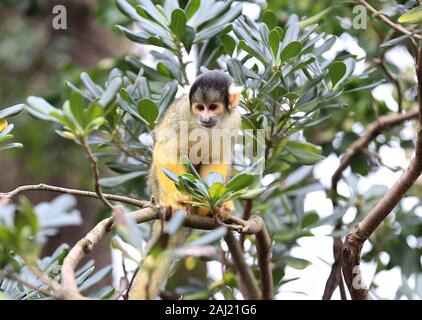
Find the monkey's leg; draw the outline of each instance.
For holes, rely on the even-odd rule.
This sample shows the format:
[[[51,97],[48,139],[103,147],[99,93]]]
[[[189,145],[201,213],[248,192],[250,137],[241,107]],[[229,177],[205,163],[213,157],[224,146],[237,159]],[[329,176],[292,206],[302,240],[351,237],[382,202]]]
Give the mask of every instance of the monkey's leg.
[[[164,286],[169,274],[174,261],[170,251],[184,243],[189,233],[189,229],[183,227],[171,237],[166,248],[168,252],[162,253],[156,261],[152,271],[147,270],[141,266],[135,276],[129,295],[129,300],[137,300],[156,299],[160,290]],[[182,165],[170,163],[165,163],[158,161],[159,159],[155,158],[154,168],[154,172],[156,183],[158,183],[159,203],[165,206],[171,206],[173,211],[184,207],[183,201],[189,199],[177,190],[173,182],[163,173],[162,169],[167,168],[179,176],[186,171]],[[159,238],[162,231],[163,223],[158,220],[154,222],[150,240],[148,246],[149,250]]]
[[[221,175],[226,181],[230,175],[231,170],[231,166],[226,164],[202,164],[200,167],[199,174],[203,180],[211,173],[217,173]],[[230,214],[235,208],[233,201],[228,201],[221,206],[218,213],[218,217],[224,221]],[[211,214],[207,209],[203,208],[198,208],[198,215],[206,216]]]

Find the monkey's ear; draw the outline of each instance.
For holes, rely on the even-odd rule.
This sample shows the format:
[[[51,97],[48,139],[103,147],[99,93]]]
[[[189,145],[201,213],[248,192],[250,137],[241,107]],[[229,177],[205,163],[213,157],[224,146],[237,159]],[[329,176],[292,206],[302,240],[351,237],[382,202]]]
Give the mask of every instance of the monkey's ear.
[[[244,90],[244,87],[242,86],[238,86],[234,84],[232,84],[229,88],[229,107],[232,108],[236,108],[239,103],[242,91]]]

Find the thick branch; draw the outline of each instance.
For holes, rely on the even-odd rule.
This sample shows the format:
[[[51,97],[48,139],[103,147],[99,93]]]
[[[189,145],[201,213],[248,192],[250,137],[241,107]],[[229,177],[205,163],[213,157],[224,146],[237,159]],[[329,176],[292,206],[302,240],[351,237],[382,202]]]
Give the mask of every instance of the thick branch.
[[[273,280],[271,266],[271,239],[264,225],[261,231],[256,234],[256,242],[258,257],[258,263],[261,274],[262,290],[262,296],[264,300],[273,300]]]
[[[94,249],[95,246],[115,227],[114,218],[109,218],[100,222],[82,239],[70,250],[64,261],[62,269],[63,285],[62,291],[66,294],[62,294],[62,298],[81,299],[88,299],[79,293],[75,278],[75,269],[81,259]],[[137,223],[141,223],[153,220],[160,219],[164,217],[168,220],[172,217],[165,208],[154,207],[156,208],[148,208],[132,212],[128,214],[128,218],[132,219]],[[245,232],[251,234],[261,231],[263,227],[263,221],[258,217],[253,217],[247,221],[234,217],[230,217],[226,223],[238,225],[237,229],[241,232]],[[184,222],[184,226],[198,229],[211,230],[221,226],[216,220],[210,217],[204,217],[194,215],[187,216]]]
[[[332,177],[331,184],[332,197],[334,207],[337,202],[336,200],[337,185],[344,170],[348,168],[355,156],[366,150],[370,142],[374,140],[379,134],[393,127],[401,124],[409,120],[418,118],[419,113],[418,108],[413,108],[405,114],[393,114],[377,118],[377,121],[371,124],[361,138],[352,143],[345,154],[342,158],[338,167]],[[346,299],[341,272],[342,260],[342,242],[340,238],[335,238],[333,243],[334,261],[329,277],[327,280],[324,292],[323,299],[326,300],[330,299],[335,289],[340,285],[342,299]],[[341,221],[336,225],[336,229],[339,230],[341,226]]]
[[[235,238],[232,232],[228,231],[227,235],[225,236],[225,240],[227,244],[233,259],[236,268],[239,275],[239,281],[243,285],[239,285],[239,286],[245,299],[258,300],[262,298],[256,279],[252,271],[246,262],[244,258],[243,252],[240,247],[239,242]]]
[[[403,175],[397,180],[375,207],[347,236],[343,248],[343,260],[342,264],[343,272],[347,286],[353,299],[372,299],[361,278],[360,269],[359,270],[361,250],[365,241],[369,238],[376,229],[391,212],[422,173],[422,131],[419,130],[416,143],[416,149],[415,156],[411,161],[409,166]]]
[[[95,192],[73,189],[64,188],[45,184],[39,184],[35,185],[31,185],[21,186],[7,193],[0,193],[0,196],[5,197],[11,199],[16,196],[22,193],[32,191],[44,191],[75,195],[76,196],[98,199],[98,194]],[[142,208],[154,206],[148,201],[139,200],[128,197],[116,195],[108,194],[103,194],[105,198],[111,201],[115,201]]]
[[[71,249],[65,259],[62,267],[63,287],[63,291],[72,293],[73,299],[87,299],[80,294],[76,283],[75,274],[75,269],[81,259],[94,249],[95,246],[104,238],[107,233],[111,231],[114,226],[113,218],[108,218],[99,223],[82,239]],[[160,217],[160,210],[148,208],[130,213],[129,217],[133,219],[138,223],[149,221]]]

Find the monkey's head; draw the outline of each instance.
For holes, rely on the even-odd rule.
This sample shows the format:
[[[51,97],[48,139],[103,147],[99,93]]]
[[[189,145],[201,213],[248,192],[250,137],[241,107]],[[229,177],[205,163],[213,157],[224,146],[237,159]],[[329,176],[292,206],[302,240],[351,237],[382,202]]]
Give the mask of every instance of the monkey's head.
[[[206,72],[196,79],[190,90],[189,96],[191,111],[193,114],[197,115],[197,119],[200,125],[207,128],[212,128],[219,122],[220,118],[229,113],[238,105],[243,87],[236,86],[233,82],[233,78],[221,71],[216,70]]]

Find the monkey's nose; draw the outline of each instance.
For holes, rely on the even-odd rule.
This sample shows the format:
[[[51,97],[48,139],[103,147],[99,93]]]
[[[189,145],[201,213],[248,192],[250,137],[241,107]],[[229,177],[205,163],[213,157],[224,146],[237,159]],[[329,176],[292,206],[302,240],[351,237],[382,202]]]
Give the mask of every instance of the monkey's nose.
[[[205,127],[210,128],[214,126],[215,126],[216,122],[216,119],[211,117],[209,118],[203,118],[200,120],[200,124]]]

